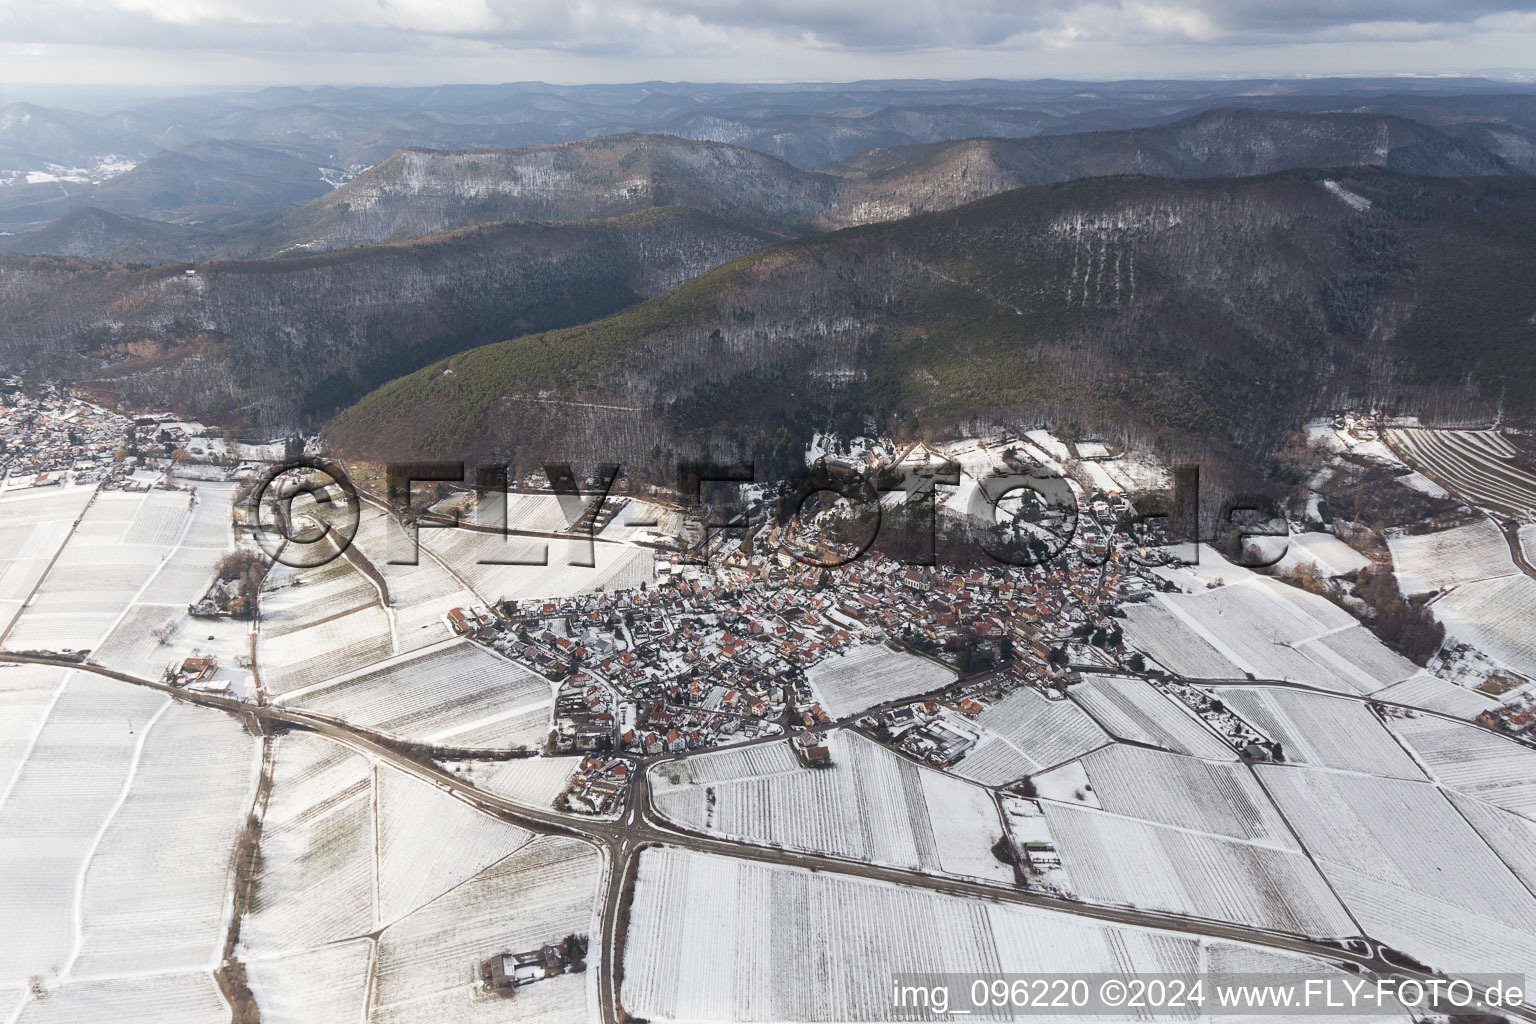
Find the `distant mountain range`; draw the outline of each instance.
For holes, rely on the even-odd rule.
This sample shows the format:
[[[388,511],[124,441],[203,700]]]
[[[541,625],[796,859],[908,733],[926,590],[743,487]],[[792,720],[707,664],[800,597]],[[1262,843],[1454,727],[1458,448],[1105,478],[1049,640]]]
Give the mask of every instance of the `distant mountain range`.
[[[746,146],[802,168],[822,166],[866,150],[974,138],[1014,138],[1155,126],[1221,107],[1308,112],[1350,112],[1409,117],[1476,144],[1515,168],[1536,169],[1536,87],[1478,79],[1346,79],[1091,83],[1051,81],[895,82],[753,86],[650,83],[622,86],[557,87],[538,83],[430,88],[275,89],[159,100],[113,110],[110,95],[99,99],[100,114],[29,103],[0,106],[0,183],[0,231],[21,232],[87,204],[113,213],[202,224],[260,220],[376,164],[403,148],[520,148],[637,131]],[[271,176],[301,186],[296,194],[255,193],[232,204],[189,195],[185,206],[167,206],[144,197],[186,190],[177,155],[215,165],[194,170],[194,177],[244,175],[256,154],[208,154],[206,144],[226,141],[298,163]],[[151,168],[120,191],[106,187],[117,166],[154,163],[165,155],[168,166]]]
[[[1136,174],[1170,177],[1234,177],[1305,167],[1377,166],[1408,173],[1449,176],[1521,173],[1520,169],[1476,144],[1403,118],[1374,114],[1302,114],[1222,108],[1151,128],[1013,139],[982,139],[870,150],[820,170],[803,170],[751,148],[651,134],[627,134],[517,150],[403,150],[322,196],[300,160],[250,147],[211,143],[196,146],[199,156],[166,154],[102,185],[94,196],[111,198],[117,213],[146,218],[178,208],[200,214],[180,219],[200,233],[166,233],[155,225],[101,218],[57,222],[43,230],[0,240],[0,250],[165,261],[204,257],[238,258],[320,251],[421,236],[486,222],[587,220],[664,206],[686,206],[788,237],[948,208],[1011,188],[1098,176]],[[219,231],[214,222],[238,209],[272,211],[287,199],[319,195],[275,219]],[[61,209],[68,199],[54,195],[45,202]]]

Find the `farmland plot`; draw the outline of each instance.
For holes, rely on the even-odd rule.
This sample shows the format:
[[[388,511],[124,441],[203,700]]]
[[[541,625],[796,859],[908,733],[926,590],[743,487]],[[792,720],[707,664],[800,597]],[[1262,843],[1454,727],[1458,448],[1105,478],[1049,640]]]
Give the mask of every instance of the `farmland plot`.
[[[1276,568],[1284,570],[1307,566],[1313,566],[1326,576],[1338,576],[1363,569],[1370,565],[1370,560],[1332,534],[1308,532],[1289,535],[1286,539],[1286,553],[1276,564]]]
[[[1032,688],[1022,686],[982,712],[976,721],[985,731],[981,746],[992,748],[984,752],[981,748],[968,754],[954,769],[955,773],[987,785],[1001,784],[1075,758],[1110,741],[1109,737],[1088,714],[1070,700],[1049,700]]]
[[[1536,678],[1536,629],[1531,628],[1536,619],[1536,580],[1522,574],[1462,584],[1429,605],[1436,618],[1445,625],[1449,640],[1467,643],[1495,661],[1528,677]]]
[[[1536,938],[1529,927],[1516,928],[1472,911],[1449,899],[1408,891],[1353,868],[1331,864],[1324,867],[1329,878],[1364,929],[1370,936],[1443,972],[1462,975],[1484,972],[1536,975]]]
[[[409,550],[409,540],[394,518],[381,511],[367,509],[361,518],[353,549],[384,578],[394,622],[394,653],[399,654],[423,648],[455,636],[444,618],[450,609],[475,604],[478,599],[429,554],[420,553],[414,566],[390,562],[391,555]]]
[[[1142,680],[1091,675],[1069,691],[1071,697],[1110,734],[1124,740],[1143,743],[1173,752],[1214,760],[1236,760],[1235,752],[1181,704]]]
[[[33,738],[41,727],[54,702],[73,673],[69,670],[46,665],[0,665],[0,794],[5,793],[30,750]]]
[[[179,545],[170,551],[92,657],[99,664],[155,679],[163,669],[197,653],[217,655],[222,663],[220,675],[246,681],[249,673],[233,668],[238,655],[248,652],[248,626],[232,620],[192,620],[186,608],[204,595],[215,578],[219,561],[235,547],[230,521],[234,484],[198,483],[196,499],[182,529],[178,527]],[[147,524],[139,524],[142,532],[164,535]]]
[[[532,747],[543,741],[549,730],[553,696],[550,683],[529,670],[464,639],[456,639],[348,676],[282,695],[278,702],[334,716],[370,729],[416,741],[463,747]]]
[[[1481,517],[1468,525],[1425,534],[1410,535],[1397,533],[1389,535],[1388,544],[1400,588],[1406,595],[1445,589],[1470,582],[1509,576],[1517,572],[1504,537],[1490,520]]]
[[[1114,743],[1086,755],[1080,762],[1101,808],[1117,814],[1201,832],[1295,848],[1296,843],[1276,809],[1245,766],[1232,762],[1214,762]]]
[[[984,877],[1011,877],[990,855],[990,847],[1002,833],[998,812],[985,792],[963,781],[941,777],[906,760],[858,734],[839,731],[827,736],[833,764],[829,769],[797,768],[724,780],[708,763],[717,756],[736,757],[736,753],[698,755],[681,762],[665,762],[654,769],[652,795],[657,811],[692,830],[757,843],[936,873],[962,871]]]
[[[1432,478],[1469,503],[1524,519],[1536,518],[1536,478],[1513,465],[1510,461],[1518,452],[1499,431],[1402,429],[1386,431],[1388,442]]]
[[[154,726],[143,748],[129,789],[99,841],[84,877],[79,954],[71,969],[77,977],[211,967],[217,965],[223,940],[226,899],[230,884],[230,860],[238,832],[255,792],[258,744],[236,719],[177,703]]]
[[[1255,677],[1295,680],[1343,692],[1365,693],[1409,676],[1417,669],[1385,648],[1349,614],[1325,599],[1268,578],[1246,573],[1239,582],[1191,594],[1157,594],[1156,599],[1225,659]],[[1176,634],[1158,648],[1164,651],[1179,640]]]
[[[213,992],[213,1006],[228,1016],[208,974],[218,958],[224,934],[230,857],[255,784],[255,741],[233,719],[174,704],[162,695],[82,673],[69,673],[47,707],[34,714],[30,735],[6,735],[4,763],[11,769],[0,781],[0,921],[0,978],[8,982],[41,976],[51,991],[45,1000],[27,1002],[21,1020],[206,1020],[204,992]],[[139,998],[163,1000],[163,1013],[154,1013]],[[117,1017],[106,1016],[115,999]]]
[[[1409,679],[1376,692],[1373,697],[1386,701],[1429,709],[1469,720],[1474,719],[1483,712],[1498,706],[1498,701],[1467,687],[1456,684],[1427,673],[1422,672]]]
[[[832,718],[842,718],[883,703],[928,692],[945,686],[956,678],[954,671],[912,653],[894,651],[882,644],[863,644],[851,648],[846,654],[830,657],[810,667],[806,675],[822,706]]]
[[[27,491],[0,498],[0,634],[8,629],[21,607],[45,573],[49,563],[68,539],[74,524],[95,492],[91,487],[62,487]]]
[[[1526,816],[1536,817],[1536,751],[1517,742],[1475,727],[1426,716],[1391,719],[1390,728],[1409,745],[1434,778],[1449,788],[1475,796],[1489,803]]]
[[[465,802],[449,797],[432,785],[393,769],[376,768],[375,788],[378,867],[377,904],[379,922],[388,924],[402,919],[534,839],[533,833],[481,812]]]
[[[542,944],[590,930],[597,857],[588,846],[569,839],[539,840],[527,831],[480,812],[435,787],[314,735],[288,734],[275,740],[273,785],[264,820],[259,878],[242,929],[241,955],[266,1020],[299,1022],[361,1017],[372,978],[372,1020],[476,1020],[507,1004],[477,992],[476,968],[490,953]],[[519,1007],[546,1006],[566,1000],[586,1014],[582,984],[559,979]]]
[[[273,739],[273,785],[263,818],[260,869],[241,931],[242,956],[250,961],[290,950],[312,948],[371,931],[375,921],[374,892],[375,837],[372,768],[364,757],[314,734],[290,733]]]
[[[1045,801],[1042,805],[1065,870],[1079,896],[1091,902],[1129,905],[1320,937],[1347,936],[1357,931],[1319,873],[1300,851],[1170,828],[1091,809]]]
[[[181,974],[70,983],[48,993],[47,998],[27,1003],[16,1024],[193,1024],[229,1024],[230,1012],[212,977],[206,973]]]
[[[1124,633],[1127,643],[1175,674],[1189,678],[1226,679],[1241,677],[1244,670],[1221,652],[1159,600],[1125,606]]]
[[[194,500],[188,492],[156,491],[141,493],[99,492],[15,625],[5,643],[12,650],[89,650],[96,647],[143,591],[184,530]],[[146,519],[155,529],[142,526]],[[133,542],[138,537],[151,542]]]
[[[477,976],[477,966],[489,953],[532,948],[559,941],[571,933],[593,934],[594,900],[601,867],[599,854],[584,842],[559,837],[541,837],[385,930],[378,942],[370,1019],[373,1024],[414,1024],[425,1019],[453,1024],[506,1020],[509,1006],[501,995],[484,992]],[[517,1019],[572,1023],[590,1021],[588,984],[595,972],[546,979],[517,993]]]
[[[1440,792],[1430,784],[1284,766],[1258,766],[1260,778],[1329,879],[1342,890],[1356,878],[1370,880],[1367,896],[1393,891],[1399,903],[1443,904],[1457,909],[1459,918],[1484,922],[1490,928],[1536,932],[1536,899]],[[1345,895],[1345,901],[1358,915],[1363,911]],[[1372,935],[1370,922],[1362,917],[1361,922]]]
[[[262,628],[258,635],[257,656],[265,689],[276,696],[360,669],[394,656],[393,625],[371,580],[343,557],[321,567],[294,572],[288,586],[261,594]]]
[[[1536,822],[1475,798],[1452,792],[1447,795],[1454,806],[1520,880],[1531,890],[1536,892]]]
[[[260,1011],[263,1024],[328,1024],[363,1020],[374,947],[372,939],[361,939],[247,963],[247,980]]]
[[[467,761],[445,762],[445,766],[480,789],[520,804],[541,809],[549,809],[557,798],[567,787],[571,776],[584,758],[577,756],[554,757],[515,757],[504,761]]]
[[[625,949],[621,1002],[630,1015],[664,1021],[875,1021],[892,1019],[890,977],[897,973],[1197,972],[1207,963],[1235,962],[1226,943],[1110,925],[1050,911],[976,901],[855,878],[661,848],[642,853]],[[1278,967],[1272,954],[1260,970],[1318,970],[1299,959]]]
[[[21,756],[9,758],[17,767],[0,792],[0,919],[7,923],[0,931],[0,979],[19,982],[35,974],[49,976],[72,960],[76,946],[72,920],[77,878],[97,847],[97,834],[110,819],[149,737],[148,727],[168,710],[171,701],[163,695],[77,672],[71,676],[38,730],[27,739]],[[68,805],[72,813],[60,816],[58,808]]]
[[[1373,713],[1360,702],[1301,691],[1272,687],[1221,687],[1215,691],[1228,708],[1280,745],[1286,762],[1388,777],[1422,780],[1424,775]]]

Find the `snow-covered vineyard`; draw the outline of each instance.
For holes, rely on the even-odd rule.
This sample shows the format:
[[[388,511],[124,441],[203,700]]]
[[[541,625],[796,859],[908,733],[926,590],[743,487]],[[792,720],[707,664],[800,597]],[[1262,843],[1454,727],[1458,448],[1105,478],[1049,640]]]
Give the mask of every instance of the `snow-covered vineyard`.
[[[1392,429],[1385,432],[1387,441],[1413,463],[1469,503],[1528,520],[1536,518],[1536,476],[1521,469],[1512,462],[1519,452],[1499,431]]]

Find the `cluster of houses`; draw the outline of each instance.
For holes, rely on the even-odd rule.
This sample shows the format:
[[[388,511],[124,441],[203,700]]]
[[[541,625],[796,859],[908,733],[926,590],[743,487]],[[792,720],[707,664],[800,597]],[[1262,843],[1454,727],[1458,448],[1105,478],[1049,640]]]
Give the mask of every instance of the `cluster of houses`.
[[[627,759],[602,755],[587,755],[573,774],[568,787],[555,804],[558,809],[584,814],[603,815],[614,813],[622,806],[634,766]]]
[[[1122,650],[1113,617],[1118,604],[1154,586],[1148,574],[1131,571],[1120,546],[1096,559],[1074,545],[1044,566],[915,566],[872,552],[832,571],[788,555],[790,537],[774,528],[758,534],[750,546],[717,535],[702,559],[670,561],[655,586],[501,605],[499,617],[464,613],[455,630],[475,637],[560,685],[555,749],[670,755],[810,727],[826,721],[804,669],[862,643],[889,642],[950,660],[964,671],[991,668],[984,688],[994,692],[1022,684],[1061,688],[1067,684],[1066,646],[1094,634],[1114,637],[1104,654],[1110,664]],[[976,740],[958,715],[914,715],[914,727],[892,730],[913,754],[939,764],[954,763]],[[1110,519],[1121,510],[1101,494],[1082,511]],[[963,697],[979,713],[980,702]]]
[[[1512,735],[1536,739],[1536,708],[1529,703],[1529,696],[1524,696],[1512,702],[1481,712],[1476,719],[1479,723]]]
[[[133,422],[49,385],[34,390],[34,394],[22,393],[20,380],[9,378],[0,382],[0,465],[7,490],[78,483],[96,484],[116,475],[127,477],[122,461]]]

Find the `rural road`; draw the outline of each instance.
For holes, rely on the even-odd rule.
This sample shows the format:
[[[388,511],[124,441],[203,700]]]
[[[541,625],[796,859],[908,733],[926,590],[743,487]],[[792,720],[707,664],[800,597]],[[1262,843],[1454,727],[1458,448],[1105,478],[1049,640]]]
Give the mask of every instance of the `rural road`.
[[[1383,957],[1379,943],[1364,936],[1368,954],[1302,936],[1175,914],[1087,903],[1004,885],[946,877],[815,854],[745,844],[692,833],[652,820],[646,771],[637,772],[617,818],[586,820],[527,806],[475,788],[429,760],[408,755],[379,735],[327,716],[295,709],[253,705],[230,697],[189,691],[101,666],[48,655],[2,653],[0,661],[61,666],[164,692],[181,701],[259,720],[265,727],[274,722],[315,732],[371,756],[447,792],[485,812],[539,833],[572,836],[593,844],[604,852],[607,872],[602,909],[602,955],[598,958],[597,983],[604,1024],[620,1024],[627,1019],[619,1001],[622,930],[632,892],[635,859],[647,847],[664,846],[923,889],[934,893],[1037,908],[1110,923],[1229,940],[1307,956],[1336,964],[1351,964],[1374,975],[1427,980],[1434,976],[1398,966]],[[1536,1012],[1504,1011],[1536,1023]]]

